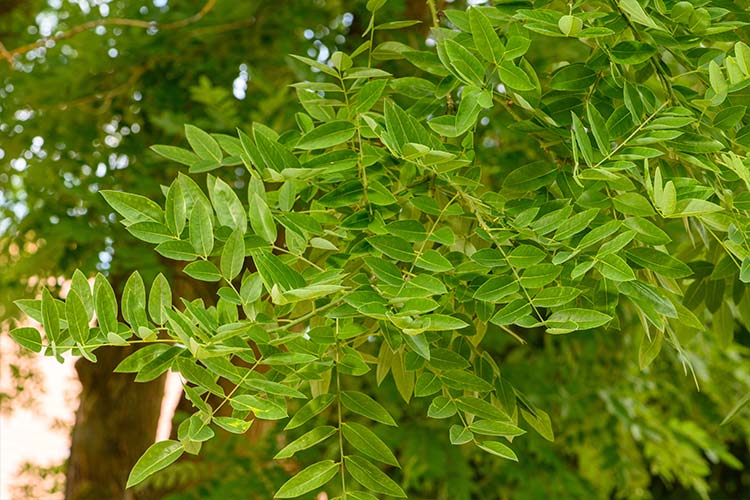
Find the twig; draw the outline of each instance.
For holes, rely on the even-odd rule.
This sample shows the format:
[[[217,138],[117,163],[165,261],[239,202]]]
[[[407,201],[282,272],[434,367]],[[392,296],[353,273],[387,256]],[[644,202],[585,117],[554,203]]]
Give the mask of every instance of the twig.
[[[13,62],[13,56],[7,49],[4,44],[0,40],[0,56],[8,61],[8,63],[12,68]]]

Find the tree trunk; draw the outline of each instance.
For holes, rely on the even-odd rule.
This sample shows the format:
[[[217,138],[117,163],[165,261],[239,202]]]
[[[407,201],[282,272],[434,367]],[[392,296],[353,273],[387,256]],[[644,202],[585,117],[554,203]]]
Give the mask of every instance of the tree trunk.
[[[147,383],[135,383],[133,374],[117,374],[112,372],[118,363],[135,350],[131,348],[108,347],[96,350],[98,361],[95,365],[82,358],[75,364],[82,387],[80,402],[72,435],[71,450],[66,477],[66,500],[134,499],[138,497],[131,492],[124,491],[127,477],[132,467],[143,452],[154,442],[164,390],[164,376]]]

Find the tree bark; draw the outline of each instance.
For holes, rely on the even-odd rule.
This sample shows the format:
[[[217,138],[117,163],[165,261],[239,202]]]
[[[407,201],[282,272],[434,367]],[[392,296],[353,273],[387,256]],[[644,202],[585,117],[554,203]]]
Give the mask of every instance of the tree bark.
[[[98,361],[95,365],[82,358],[77,361],[76,366],[82,389],[71,441],[71,451],[66,476],[66,500],[138,499],[133,492],[125,490],[126,481],[131,468],[144,451],[154,442],[164,390],[164,376],[147,383],[135,383],[133,374],[117,374],[112,372],[118,363],[135,349],[129,348],[106,347],[96,350]]]

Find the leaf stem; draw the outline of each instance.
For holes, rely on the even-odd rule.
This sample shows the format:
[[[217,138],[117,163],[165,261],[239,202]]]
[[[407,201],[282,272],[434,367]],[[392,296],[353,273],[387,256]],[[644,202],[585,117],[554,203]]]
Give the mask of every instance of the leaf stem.
[[[340,471],[342,491],[342,499],[347,500],[347,495],[345,475],[344,464],[344,449],[342,425],[341,389],[339,362],[339,354],[340,354],[338,341],[339,335],[339,321],[337,317],[336,322],[336,354],[335,358],[336,364],[336,394],[337,408],[338,430],[340,453]]]

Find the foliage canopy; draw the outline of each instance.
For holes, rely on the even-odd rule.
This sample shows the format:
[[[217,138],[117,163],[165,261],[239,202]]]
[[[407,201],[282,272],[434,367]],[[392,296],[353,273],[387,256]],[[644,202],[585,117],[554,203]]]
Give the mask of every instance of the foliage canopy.
[[[743,466],[724,444],[718,422],[742,410],[741,399],[750,389],[747,370],[732,368],[748,362],[748,350],[734,338],[735,328],[750,329],[750,218],[750,127],[746,117],[750,88],[749,15],[740,2],[719,7],[682,2],[603,1],[519,6],[512,3],[447,10],[431,31],[432,48],[422,49],[389,39],[389,33],[415,24],[378,15],[386,1],[370,0],[365,42],[347,53],[335,51],[327,62],[292,55],[317,77],[293,84],[301,110],[295,116],[296,128],[280,131],[257,121],[231,135],[185,125],[186,147],[155,145],[152,151],[183,168],[158,199],[112,189],[100,192],[132,236],[154,246],[158,255],[184,264],[183,272],[192,279],[215,284],[215,296],[192,300],[174,297],[169,279],[160,274],[148,285],[136,270],[118,295],[102,274],[92,286],[78,271],[64,302],[45,290],[40,300],[18,300],[21,310],[44,326],[44,339],[36,328],[20,327],[10,333],[23,347],[57,356],[70,350],[95,362],[98,347],[145,344],[116,368],[146,382],[171,369],[180,373],[195,413],[180,424],[178,439],[155,443],[134,467],[127,485],[133,487],[187,453],[196,454],[218,429],[244,434],[256,420],[288,420],[285,427],[294,438],[275,457],[287,460],[316,446],[324,450],[278,489],[276,498],[295,498],[324,487],[346,498],[407,497],[396,471],[411,457],[393,454],[388,432],[408,410],[370,385],[391,379],[400,398],[432,418],[449,422],[443,438],[456,446],[468,444],[495,460],[524,461],[516,449],[532,432],[552,442],[555,419],[541,402],[561,378],[606,409],[609,417],[594,425],[602,450],[575,443],[575,429],[562,432],[580,459],[604,470],[608,458],[622,474],[590,479],[601,494],[633,495],[645,481],[629,461],[647,461],[658,475],[708,497],[706,453],[731,467]],[[696,422],[667,409],[667,392],[679,393],[680,414],[691,407],[691,384],[706,385],[710,418]],[[610,366],[625,366],[636,391],[589,390]],[[551,349],[564,366],[551,366],[549,357],[524,361],[519,351]],[[686,370],[685,380],[649,379],[659,357],[665,374]],[[535,371],[547,378],[547,386],[527,391],[523,379]],[[548,61],[544,52],[557,43],[564,60]],[[240,181],[233,172],[239,167],[250,174]],[[580,415],[578,403],[564,403],[568,410]],[[485,132],[494,120],[497,136]]]

